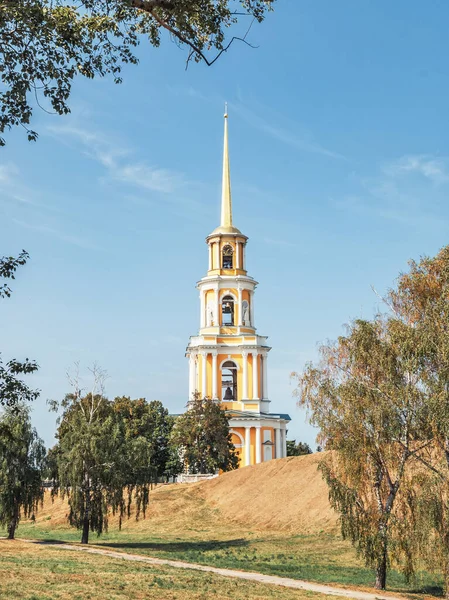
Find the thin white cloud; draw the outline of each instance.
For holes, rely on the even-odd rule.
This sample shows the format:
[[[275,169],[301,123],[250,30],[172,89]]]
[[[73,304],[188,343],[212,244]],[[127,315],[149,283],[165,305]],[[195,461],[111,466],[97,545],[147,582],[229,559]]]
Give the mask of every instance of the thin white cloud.
[[[142,163],[128,164],[118,168],[112,176],[117,180],[135,185],[144,189],[167,193],[173,193],[182,186],[184,182],[181,176],[166,169],[154,168]]]
[[[246,106],[243,97],[241,89],[237,86],[236,95],[237,102],[228,102],[228,112],[238,114],[248,123],[255,128],[265,133],[271,137],[300,151],[322,155],[330,158],[342,160],[348,160],[345,156],[326,147],[315,141],[311,135],[298,132],[299,123],[290,123],[288,127],[283,127],[277,123],[282,119],[285,121],[285,117],[273,109],[268,106],[264,106],[258,102],[251,102],[251,110]],[[207,96],[195,88],[183,86],[176,86],[174,87],[168,86],[169,91],[176,95],[180,95],[216,105],[221,107],[225,103],[223,99],[217,96]],[[258,112],[255,111],[254,106],[258,106]]]
[[[38,232],[58,239],[64,242],[77,246],[84,249],[97,250],[99,247],[90,241],[74,235],[65,233],[65,232],[43,224],[36,224],[30,223],[14,218],[11,220],[16,224],[24,228]]]
[[[36,191],[23,184],[23,178],[17,165],[12,163],[8,163],[0,166],[0,200],[4,203],[8,202],[15,204],[28,205],[36,208],[51,209],[51,208],[39,202],[36,198],[37,196]]]
[[[0,166],[0,183],[10,183],[15,176],[18,175],[19,171],[18,167],[12,163],[7,163]]]
[[[248,109],[242,104],[232,104],[232,110],[239,114],[244,120],[254,127],[275,139],[300,151],[322,155],[330,158],[342,160],[348,160],[343,155],[327,148],[313,140],[310,136],[302,135],[290,129],[285,128],[273,123],[273,119],[266,114],[263,117]],[[268,112],[271,112],[268,108]]]
[[[397,177],[414,173],[422,176],[435,184],[440,184],[449,182],[449,159],[445,157],[433,157],[429,155],[421,154],[423,155],[407,155],[402,157],[397,161],[384,166],[384,172],[391,177]]]
[[[81,143],[84,153],[88,156],[102,165],[106,170],[108,179],[132,185],[148,191],[152,191],[167,194],[171,194],[177,191],[186,184],[182,175],[171,170],[153,166],[141,161],[137,162],[131,159],[132,152],[124,145],[99,132],[92,130],[86,130],[82,128],[73,126],[52,126],[48,130],[60,139],[67,141],[68,137]]]
[[[435,228],[448,227],[447,215],[441,213],[441,207],[445,205],[446,187],[440,187],[449,182],[448,160],[424,155],[407,155],[381,166],[376,176],[356,180],[359,188],[356,192],[346,196],[341,200],[333,201],[337,207],[352,213],[375,217],[397,222],[405,226]],[[421,176],[420,180],[416,180],[416,175]]]

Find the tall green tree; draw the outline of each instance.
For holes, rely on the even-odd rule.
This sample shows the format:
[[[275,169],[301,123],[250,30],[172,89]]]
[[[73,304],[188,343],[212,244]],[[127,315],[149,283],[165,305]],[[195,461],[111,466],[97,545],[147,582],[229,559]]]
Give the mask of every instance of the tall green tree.
[[[320,428],[319,440],[330,452],[323,457],[320,467],[328,485],[331,504],[339,512],[342,535],[353,542],[369,567],[374,568],[376,575],[375,588],[385,589],[388,568],[391,556],[401,550],[406,559],[405,571],[409,574],[413,571],[413,556],[409,553],[402,525],[398,495],[404,482],[407,464],[413,459],[417,461],[428,445],[428,441],[417,442],[426,417],[426,397],[419,385],[420,357],[416,349],[416,334],[400,321],[378,317],[372,321],[357,320],[349,327],[348,334],[321,348],[321,363],[317,366],[309,365],[299,377],[299,403],[310,410],[311,422]]]
[[[22,516],[29,518],[33,516],[43,498],[42,476],[45,465],[45,446],[32,426],[28,408],[21,405],[17,411],[7,407],[0,417],[0,526],[7,528],[8,539],[14,539],[17,527]]]
[[[82,531],[81,543],[87,544],[89,540],[89,532],[93,531],[100,535],[108,526],[109,512],[118,513],[120,525],[124,516],[130,517],[132,498],[136,504],[136,518],[145,513],[148,504],[150,488],[155,478],[155,470],[151,465],[152,445],[143,435],[137,435],[130,438],[124,421],[114,409],[113,404],[104,396],[103,385],[105,373],[95,366],[92,370],[95,381],[92,391],[82,396],[79,386],[75,385],[75,393],[67,395],[62,403],[63,412],[57,434],[58,443],[52,454],[57,465],[55,486],[54,490],[67,497],[70,509],[68,517],[69,523]]]
[[[70,112],[69,100],[73,81],[77,75],[91,78],[111,75],[116,83],[121,83],[122,66],[127,63],[137,64],[135,49],[142,40],[146,40],[154,47],[159,47],[164,30],[176,44],[187,49],[186,63],[192,60],[210,65],[237,40],[245,41],[253,21],[261,22],[275,0],[133,0],[81,0],[75,4],[68,0],[2,0],[0,4],[0,80],[2,84],[0,95],[0,134],[19,124],[26,130],[30,140],[37,139],[37,133],[29,127],[35,105],[62,115]],[[5,138],[0,136],[0,146],[5,143]],[[235,34],[228,37],[227,33],[232,30]]]
[[[130,443],[141,438],[145,439],[150,451],[149,463],[157,476],[162,476],[167,470],[170,457],[170,437],[174,422],[174,418],[170,416],[168,411],[161,402],[155,400],[148,402],[142,398],[133,401],[128,397],[115,397],[113,404],[113,409],[116,413],[118,418],[122,420],[124,425],[126,438]]]
[[[17,407],[22,403],[35,400],[40,393],[36,390],[31,390],[19,376],[36,372],[38,368],[36,362],[28,359],[20,361],[16,359],[12,359],[5,363],[3,362],[0,353],[0,405],[13,407]],[[14,280],[17,269],[21,266],[25,265],[29,258],[29,254],[23,250],[17,257],[9,256],[0,258],[0,298],[9,298],[12,293],[8,280]]]
[[[218,469],[229,471],[238,467],[238,456],[229,431],[229,422],[225,412],[218,403],[209,398],[201,398],[197,393],[188,404],[186,412],[176,419],[172,434],[172,443],[178,451],[185,472],[197,474],[213,473]]]

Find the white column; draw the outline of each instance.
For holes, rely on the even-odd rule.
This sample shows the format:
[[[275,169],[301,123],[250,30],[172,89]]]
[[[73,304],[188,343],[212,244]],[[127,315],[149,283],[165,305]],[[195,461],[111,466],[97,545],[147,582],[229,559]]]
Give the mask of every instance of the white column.
[[[251,325],[254,329],[255,327],[254,308],[254,291],[251,291],[250,294],[250,319]]]
[[[283,457],[286,457],[287,455],[287,443],[286,445],[287,440],[286,436],[287,432],[286,429],[282,429],[282,449]]]
[[[268,395],[267,382],[268,379],[267,374],[267,357],[268,355],[266,351],[263,355],[262,366],[263,389],[262,391],[263,393],[263,399],[268,399]]]
[[[256,426],[256,434],[255,438],[256,450],[256,464],[259,464],[261,461],[261,426]]]
[[[212,356],[212,398],[215,399],[218,397],[217,392],[217,351],[213,351]]]
[[[238,326],[242,326],[243,324],[243,319],[242,300],[242,291],[241,287],[238,287]]]
[[[203,328],[206,326],[205,311],[205,293],[203,289],[201,289],[200,294],[200,327]]]
[[[189,359],[189,401],[192,400],[194,394],[196,390],[195,371],[195,358],[193,354],[190,354]]]
[[[253,376],[253,393],[252,395],[254,400],[258,400],[259,399],[258,380],[258,355],[257,351],[252,353],[253,359],[253,370],[252,368]]]
[[[248,399],[248,352],[246,351],[242,351],[242,355],[243,377],[243,388],[242,392],[241,399]]]
[[[240,269],[241,268],[240,261],[240,250],[241,244],[238,242],[236,242],[236,262],[235,267],[236,269]]]
[[[245,427],[245,466],[249,466],[251,463],[251,455],[250,448],[251,450],[250,439],[250,432],[251,428],[249,427]]]
[[[195,382],[195,392],[199,392],[200,391],[199,372],[199,356],[197,353],[195,356],[195,378],[194,376]]]
[[[242,269],[245,269],[246,271],[246,244],[243,244],[243,260]]]
[[[202,352],[202,384],[201,393],[203,398],[207,396],[207,354],[206,352]]]
[[[209,244],[209,270],[213,269],[212,268],[212,244]]]
[[[281,458],[282,454],[281,445],[281,438],[279,424],[275,429],[275,444],[276,454],[275,458]]]
[[[221,269],[222,267],[222,261],[221,252],[220,243],[218,240],[216,245],[217,247],[217,255],[216,253],[217,259],[216,269]]]
[[[220,322],[220,316],[219,311],[220,313],[219,298],[219,290],[218,286],[216,286],[215,291],[215,303],[214,320],[214,324],[215,326],[219,326]]]

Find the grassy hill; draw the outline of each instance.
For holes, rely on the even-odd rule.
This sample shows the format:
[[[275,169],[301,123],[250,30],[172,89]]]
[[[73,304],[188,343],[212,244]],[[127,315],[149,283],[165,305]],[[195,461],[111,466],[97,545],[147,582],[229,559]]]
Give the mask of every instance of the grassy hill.
[[[284,458],[230,472],[215,479],[193,484],[181,484],[157,487],[151,494],[151,502],[145,518],[138,521],[133,516],[123,522],[122,531],[118,530],[118,517],[111,517],[108,531],[99,538],[92,533],[90,543],[129,552],[244,570],[334,584],[368,587],[373,585],[374,575],[357,557],[351,544],[341,539],[336,515],[329,506],[327,488],[316,468],[321,455],[315,454],[307,456]],[[67,503],[58,497],[52,502],[49,492],[35,522],[22,521],[17,532],[18,537],[76,542],[80,541],[80,532],[68,526],[66,517],[68,510]],[[388,586],[391,591],[441,592],[441,577],[427,573],[420,573],[412,586],[407,585],[402,575],[392,570],[389,575]]]
[[[245,530],[282,531],[298,534],[307,534],[336,531],[336,515],[329,506],[327,488],[317,470],[318,454],[280,459],[226,473],[217,478],[193,484],[180,484],[156,487],[151,495],[150,505],[145,518],[137,521],[133,518],[123,523],[123,530],[144,533],[146,529],[153,534],[155,530],[170,532],[201,526],[201,530],[220,527],[225,523],[228,530],[231,524],[233,529],[243,525]],[[67,503],[58,498],[53,502],[47,493],[43,510],[39,511],[35,527],[48,526],[50,518],[52,527],[66,527]],[[117,526],[117,518],[111,517],[110,524],[111,530]]]

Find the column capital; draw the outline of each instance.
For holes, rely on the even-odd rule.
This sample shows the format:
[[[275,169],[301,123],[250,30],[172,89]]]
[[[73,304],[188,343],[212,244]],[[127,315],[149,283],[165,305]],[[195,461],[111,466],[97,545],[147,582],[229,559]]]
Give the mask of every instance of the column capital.
[[[254,356],[252,357],[257,356],[261,353],[257,350],[257,349],[255,350],[251,350],[251,354]]]
[[[249,351],[246,349],[242,349],[241,352],[243,357],[246,357],[244,358],[248,357]]]
[[[216,356],[214,357],[218,356],[218,349],[213,349],[209,352],[212,356]]]

